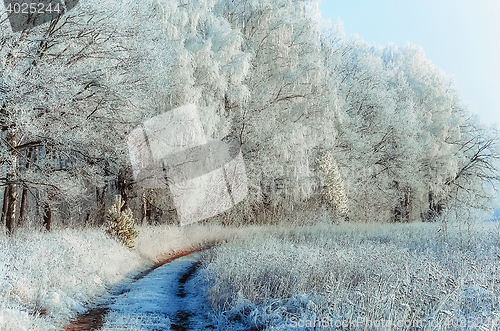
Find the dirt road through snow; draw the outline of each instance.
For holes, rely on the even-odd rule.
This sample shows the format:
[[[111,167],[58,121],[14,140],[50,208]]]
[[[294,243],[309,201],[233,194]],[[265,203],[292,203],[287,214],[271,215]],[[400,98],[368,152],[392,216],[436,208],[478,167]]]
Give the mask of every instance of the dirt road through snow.
[[[207,313],[209,307],[200,280],[194,277],[198,270],[200,255],[199,251],[208,248],[209,246],[195,250],[178,252],[164,259],[156,266],[136,276],[132,282],[120,284],[110,293],[101,299],[94,308],[81,315],[63,330],[68,331],[91,330],[101,330],[105,331],[118,330],[174,330],[214,330]]]
[[[208,307],[200,280],[194,276],[198,269],[200,253],[194,253],[187,256],[177,259],[154,270],[146,276],[124,288],[122,293],[114,298],[105,317],[105,324],[101,330],[105,331],[118,330],[172,330],[176,331],[193,330],[214,330],[207,313]]]

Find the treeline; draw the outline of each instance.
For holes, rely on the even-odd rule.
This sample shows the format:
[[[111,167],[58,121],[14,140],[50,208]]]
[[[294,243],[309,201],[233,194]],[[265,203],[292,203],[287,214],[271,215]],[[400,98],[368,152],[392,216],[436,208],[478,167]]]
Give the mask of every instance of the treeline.
[[[81,2],[71,11],[48,24],[14,33],[4,19],[0,33],[0,115],[3,200],[2,221],[11,234],[19,224],[43,224],[49,230],[54,220],[63,225],[100,224],[113,196],[120,193],[139,220],[151,222],[175,221],[175,210],[167,190],[142,189],[133,183],[126,141],[127,134],[146,119],[186,104],[197,104],[207,137],[240,144],[243,153],[249,182],[249,197],[235,210],[244,222],[255,221],[263,213],[309,206],[326,196],[332,210],[351,220],[404,221],[433,218],[442,210],[457,203],[476,208],[486,207],[489,198],[487,184],[500,179],[494,163],[498,156],[496,133],[484,128],[470,116],[451,80],[426,59],[422,50],[414,45],[373,47],[358,39],[345,39],[341,24],[326,27],[319,20],[315,2],[294,0],[132,1],[89,1]],[[332,201],[343,201],[341,207]]]

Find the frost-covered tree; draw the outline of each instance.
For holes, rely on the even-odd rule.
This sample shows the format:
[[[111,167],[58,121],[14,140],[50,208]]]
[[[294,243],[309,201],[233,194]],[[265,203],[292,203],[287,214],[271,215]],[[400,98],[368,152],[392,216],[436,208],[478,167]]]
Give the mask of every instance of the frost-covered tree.
[[[445,185],[448,194],[446,200],[450,202],[477,209],[486,209],[491,206],[491,202],[495,199],[496,194],[495,190],[500,180],[500,172],[498,162],[500,158],[500,148],[498,131],[494,128],[490,128],[478,122],[475,118],[471,117],[468,121],[461,126],[461,135],[453,140],[449,140],[450,144],[454,145],[456,153],[459,157],[457,164],[457,171],[453,173],[451,177],[447,178]]]
[[[345,191],[344,183],[337,164],[335,160],[330,152],[324,152],[319,161],[319,166],[324,175],[325,187],[325,195],[332,209],[337,215],[346,219],[348,218],[349,206],[347,195]]]
[[[341,170],[345,173],[347,190],[350,202],[359,208],[352,208],[351,215],[355,219],[390,221],[406,221],[434,215],[442,210],[449,202],[453,180],[467,164],[467,160],[474,160],[474,152],[469,157],[472,141],[476,142],[475,152],[480,150],[479,146],[488,147],[488,139],[479,140],[478,131],[470,136],[467,132],[472,123],[450,79],[427,59],[421,49],[410,44],[400,49],[393,45],[382,48],[372,47],[356,39],[338,42],[331,80],[338,90],[338,106],[341,110],[339,132],[335,150]],[[469,179],[462,191],[479,194],[486,179],[493,179],[491,163],[495,157],[493,152],[482,153],[483,160],[474,163],[474,172],[489,173]]]
[[[328,111],[323,96],[328,90],[324,76],[323,64],[320,52],[318,26],[308,8],[308,1],[252,1],[236,2],[223,0],[217,1],[201,1],[196,3],[166,0],[158,2],[162,5],[164,30],[169,39],[168,46],[174,54],[172,69],[169,76],[173,81],[172,88],[158,99],[158,112],[167,111],[187,103],[195,103],[198,107],[205,132],[209,138],[238,143],[243,150],[251,194],[249,200],[253,204],[262,200],[262,195],[267,196],[274,205],[285,200],[296,201],[309,196],[317,181],[309,166],[315,148],[328,140],[331,148],[335,136],[333,128],[333,111]],[[152,192],[142,196],[158,196]]]
[[[398,86],[390,83],[391,73],[387,71],[382,60],[366,43],[356,40],[338,42],[336,50],[337,61],[333,63],[331,82],[336,89],[338,97],[336,105],[341,113],[335,152],[346,182],[349,199],[353,206],[364,206],[360,208],[352,208],[352,219],[376,218],[381,220],[391,218],[395,207],[396,196],[405,187],[411,186],[407,181],[408,177],[402,174],[411,170],[414,160],[412,154],[415,150],[411,143],[418,129],[415,125],[414,117],[406,104],[400,102]]]
[[[169,77],[171,88],[158,99],[159,112],[167,111],[187,104],[196,104],[200,111],[206,133],[209,137],[216,138],[224,137],[227,133],[228,121],[226,117],[230,111],[230,105],[244,102],[248,96],[248,90],[243,81],[248,73],[249,65],[249,54],[242,50],[242,37],[239,29],[233,29],[225,17],[221,16],[215,9],[216,1],[199,1],[195,3],[187,1],[173,0],[163,0],[158,2],[162,11],[156,18],[161,20],[164,26],[164,34],[167,39],[163,47],[168,48],[171,55]]]
[[[325,86],[324,71],[319,38],[320,34],[318,24],[312,15],[308,1],[295,1],[289,0],[271,1],[267,0],[251,1],[221,1],[216,8],[222,15],[228,19],[234,29],[240,30],[243,38],[243,50],[251,55],[249,72],[244,82],[248,86],[249,96],[245,103],[229,102],[228,108],[232,115],[232,126],[228,139],[238,142],[242,147],[248,171],[252,201],[262,201],[266,205],[275,205],[288,201],[293,203],[309,197],[317,183],[310,166],[313,156],[313,150],[328,136],[333,138],[334,134],[331,120],[334,114],[325,107],[323,96],[330,90]]]
[[[427,60],[422,50],[413,46],[372,47],[361,40],[344,38],[341,23],[327,28],[318,23],[316,2],[303,0],[218,0],[90,1],[80,3],[68,13],[45,25],[13,33],[5,22],[1,25],[0,62],[0,122],[2,175],[0,181],[5,188],[2,217],[12,233],[18,217],[25,219],[29,196],[35,196],[48,229],[53,210],[64,201],[75,210],[88,207],[90,200],[97,200],[102,217],[106,208],[106,188],[113,188],[127,203],[135,196],[135,208],[151,215],[151,207],[164,212],[172,209],[168,191],[146,191],[133,186],[125,141],[127,134],[145,120],[186,104],[196,103],[206,138],[238,143],[243,151],[250,190],[249,202],[253,206],[283,206],[290,211],[297,202],[311,197],[321,183],[321,173],[313,165],[319,151],[330,150],[339,168],[331,178],[343,178],[351,219],[374,219],[384,221],[405,221],[440,210],[452,200],[475,194],[484,198],[483,182],[497,179],[491,162],[496,156],[495,139],[472,122],[450,80]]]
[[[132,212],[129,208],[125,207],[124,209],[125,201],[122,200],[120,195],[116,195],[114,204],[108,211],[107,215],[106,232],[112,237],[118,240],[122,243],[129,248],[134,248],[134,241],[138,234],[135,228],[135,223]]]
[[[19,205],[19,188],[23,187],[37,197],[45,216],[46,227],[50,228],[51,205],[59,201],[65,201],[74,206],[87,195],[86,189],[91,185],[101,186],[112,173],[112,164],[120,164],[126,160],[123,140],[129,128],[140,120],[152,107],[151,96],[168,88],[168,84],[160,81],[167,72],[168,52],[154,43],[163,37],[160,21],[148,22],[148,16],[157,9],[153,4],[113,1],[104,3],[96,1],[85,1],[66,14],[47,24],[13,33],[5,20],[1,26],[0,70],[1,94],[0,120],[2,140],[2,162],[5,175],[1,183],[6,187],[3,212],[9,232],[14,231]]]
[[[217,13],[214,1],[196,1],[162,0],[156,2],[160,10],[150,18],[161,23],[164,37],[159,44],[168,50],[169,58],[163,58],[169,69],[165,80],[169,87],[156,95],[154,99],[155,106],[151,113],[151,117],[187,104],[196,104],[207,139],[227,140],[231,122],[231,105],[245,102],[249,92],[243,81],[249,70],[249,54],[242,51],[242,37],[240,31],[232,28],[226,18]],[[135,204],[141,208],[142,219],[151,222],[160,218],[161,214],[168,218],[174,217],[172,201],[168,189],[143,189],[135,186]]]

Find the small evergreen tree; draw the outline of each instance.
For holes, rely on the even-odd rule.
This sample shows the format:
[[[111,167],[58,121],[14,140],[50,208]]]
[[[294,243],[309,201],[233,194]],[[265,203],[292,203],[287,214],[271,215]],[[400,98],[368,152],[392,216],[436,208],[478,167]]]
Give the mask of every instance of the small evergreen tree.
[[[121,195],[117,195],[115,198],[115,202],[112,207],[108,210],[107,219],[107,227],[106,232],[111,236],[116,239],[120,241],[129,248],[134,248],[134,240],[137,236],[137,232],[134,227],[134,221],[132,211],[128,208],[121,210],[125,203],[122,199]]]
[[[344,186],[337,163],[330,152],[325,152],[320,158],[319,166],[324,175],[325,181],[325,195],[330,205],[336,213],[347,220],[349,211],[347,195],[345,191]]]

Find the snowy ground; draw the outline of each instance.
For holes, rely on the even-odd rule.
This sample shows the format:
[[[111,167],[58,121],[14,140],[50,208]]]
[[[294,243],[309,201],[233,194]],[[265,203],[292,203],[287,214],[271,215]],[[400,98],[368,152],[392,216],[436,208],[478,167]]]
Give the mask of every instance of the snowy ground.
[[[216,226],[194,225],[186,227],[164,226],[138,226],[139,236],[136,240],[136,248],[132,250],[105,235],[104,229],[56,229],[48,234],[21,228],[14,236],[10,237],[0,234],[0,308],[0,330],[59,330],[79,314],[87,312],[101,296],[106,294],[118,284],[129,281],[142,271],[149,269],[152,265],[170,258],[175,252],[191,250],[211,242],[223,242],[241,234],[241,229]],[[246,227],[245,232],[262,231],[257,227],[252,230]]]
[[[123,293],[114,298],[109,306],[110,310],[106,317],[106,323],[101,330],[105,331],[124,330],[210,330],[214,329],[211,323],[211,319],[208,315],[208,303],[205,298],[204,287],[201,283],[201,278],[194,276],[198,268],[199,253],[194,253],[188,256],[177,259],[156,269],[145,277],[136,282],[129,284],[122,289]]]
[[[0,330],[59,330],[79,313],[85,312],[99,301],[106,312],[101,330],[230,330],[234,331],[263,330],[314,330],[300,325],[326,318],[336,322],[367,318],[371,321],[437,321],[442,327],[435,330],[454,330],[458,328],[446,323],[461,319],[478,324],[468,329],[481,330],[488,326],[487,320],[500,320],[500,224],[491,222],[469,224],[467,220],[456,224],[449,220],[445,223],[377,224],[322,224],[294,227],[289,225],[234,228],[200,225],[185,227],[140,227],[135,250],[129,250],[106,236],[101,229],[68,230],[45,233],[21,232],[13,237],[0,237],[0,303]],[[179,259],[158,268],[139,280],[132,281],[140,272],[169,257],[170,253],[195,247],[214,241],[227,243],[204,252]],[[491,326],[487,330],[500,330],[499,325]]]
[[[465,221],[455,222],[449,220],[445,223],[376,224],[345,223],[336,226],[318,225],[307,227],[270,229],[254,238],[239,242],[232,242],[203,253],[203,267],[208,279],[207,297],[214,308],[218,325],[225,325],[219,330],[388,330],[500,330],[500,224],[488,222],[469,223]]]

